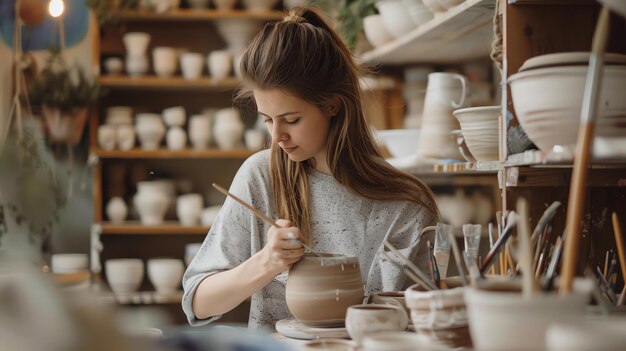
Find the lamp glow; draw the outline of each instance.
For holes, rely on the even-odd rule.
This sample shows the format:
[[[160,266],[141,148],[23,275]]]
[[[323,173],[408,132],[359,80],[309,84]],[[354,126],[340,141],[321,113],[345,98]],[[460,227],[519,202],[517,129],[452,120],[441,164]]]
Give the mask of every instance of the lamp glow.
[[[51,0],[49,3],[48,9],[51,16],[56,18],[62,15],[64,11],[64,2],[61,0]]]

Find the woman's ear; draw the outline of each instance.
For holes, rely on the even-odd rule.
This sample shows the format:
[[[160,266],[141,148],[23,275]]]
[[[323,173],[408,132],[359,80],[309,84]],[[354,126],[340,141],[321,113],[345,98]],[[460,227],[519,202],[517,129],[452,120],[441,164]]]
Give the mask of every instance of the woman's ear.
[[[331,101],[328,108],[330,118],[334,117],[339,112],[340,102],[339,98],[337,97],[336,97],[331,100]]]

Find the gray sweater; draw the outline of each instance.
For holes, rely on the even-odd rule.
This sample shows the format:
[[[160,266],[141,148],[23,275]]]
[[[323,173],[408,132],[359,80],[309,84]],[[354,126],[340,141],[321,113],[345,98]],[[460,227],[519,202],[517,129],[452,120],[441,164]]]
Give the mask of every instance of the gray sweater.
[[[317,252],[338,253],[358,257],[366,294],[379,291],[401,290],[412,283],[404,274],[386,260],[382,261],[383,239],[387,239],[406,256],[427,272],[428,260],[426,240],[434,242],[433,238],[419,238],[422,227],[436,224],[436,217],[425,208],[415,203],[406,201],[381,201],[368,199],[350,192],[330,175],[311,170],[309,174],[311,217],[311,248]],[[220,315],[205,319],[197,319],[192,308],[192,301],[195,291],[202,280],[213,274],[234,268],[262,249],[266,243],[266,234],[270,226],[231,199],[227,198],[215,222],[211,228],[201,248],[185,272],[183,280],[184,293],[182,307],[191,325],[198,326],[220,319]],[[263,150],[246,160],[235,176],[229,191],[272,218],[277,218],[273,205],[269,169],[269,150]],[[249,326],[254,329],[261,327],[273,327],[278,320],[291,317],[285,301],[285,286],[287,271],[276,277],[263,289],[252,296]]]

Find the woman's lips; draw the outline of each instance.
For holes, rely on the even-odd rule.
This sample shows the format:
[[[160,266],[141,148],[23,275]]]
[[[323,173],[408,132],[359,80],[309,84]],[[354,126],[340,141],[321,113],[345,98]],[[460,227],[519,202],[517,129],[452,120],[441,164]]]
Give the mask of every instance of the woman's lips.
[[[283,149],[286,153],[291,154],[297,147],[296,145],[295,147],[287,148],[288,147],[283,147]]]

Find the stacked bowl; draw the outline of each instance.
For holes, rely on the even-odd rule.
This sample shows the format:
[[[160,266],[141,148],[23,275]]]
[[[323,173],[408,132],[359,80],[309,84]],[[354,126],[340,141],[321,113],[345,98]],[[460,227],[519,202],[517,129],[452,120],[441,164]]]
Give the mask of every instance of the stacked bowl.
[[[544,55],[531,58],[522,65],[518,73],[509,78],[515,110],[519,121],[531,140],[543,151],[550,152],[556,146],[572,146],[576,144],[580,120],[581,111],[590,54],[583,52],[570,52]],[[598,115],[596,121],[596,138],[615,140],[626,136],[626,101],[623,97],[623,93],[626,89],[626,55],[606,54],[604,72],[601,88]]]
[[[475,107],[458,109],[453,112],[453,114],[459,122],[461,127],[462,133],[468,148],[473,157],[479,161],[494,161],[499,160],[499,119],[501,106],[485,106],[483,107]]]

